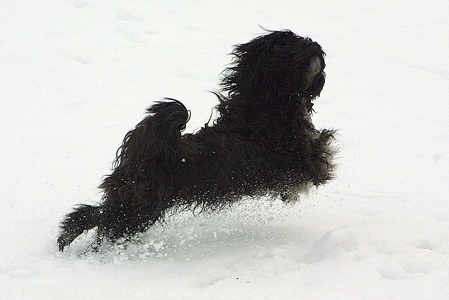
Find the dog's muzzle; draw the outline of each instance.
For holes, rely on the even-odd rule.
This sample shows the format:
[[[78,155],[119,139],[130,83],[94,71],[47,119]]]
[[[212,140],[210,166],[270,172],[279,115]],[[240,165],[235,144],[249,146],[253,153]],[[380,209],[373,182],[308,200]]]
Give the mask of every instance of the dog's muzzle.
[[[308,73],[309,78],[312,78],[319,74],[322,70],[322,67],[321,60],[318,56],[314,56],[311,60],[308,72],[309,74]]]

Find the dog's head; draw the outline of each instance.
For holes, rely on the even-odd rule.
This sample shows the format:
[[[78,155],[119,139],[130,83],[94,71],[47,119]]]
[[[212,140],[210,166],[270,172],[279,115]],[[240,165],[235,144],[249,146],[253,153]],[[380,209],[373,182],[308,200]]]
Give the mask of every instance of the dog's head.
[[[324,53],[320,45],[309,38],[301,37],[288,30],[274,31],[256,38],[247,43],[236,46],[233,52],[234,58],[233,64],[228,69],[223,80],[223,90],[230,94],[237,94],[246,98],[256,98],[260,101],[285,101],[289,99],[296,101],[304,101],[309,103],[320,94],[325,82],[324,63]]]

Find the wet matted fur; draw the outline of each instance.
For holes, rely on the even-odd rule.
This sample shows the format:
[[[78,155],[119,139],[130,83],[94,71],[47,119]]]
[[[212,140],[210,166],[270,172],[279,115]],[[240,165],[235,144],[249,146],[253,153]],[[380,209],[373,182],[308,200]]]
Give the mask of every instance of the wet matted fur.
[[[217,107],[219,116],[212,126],[206,125],[194,134],[181,134],[189,118],[189,112],[181,102],[168,98],[157,103],[148,109],[148,114],[134,129],[127,133],[118,151],[112,174],[106,177],[100,186],[104,193],[99,205],[79,205],[63,219],[58,242],[61,251],[84,231],[96,228],[98,245],[105,238],[113,242],[122,237],[126,237],[142,231],[164,217],[166,211],[173,207],[221,208],[246,196],[265,196],[280,197],[286,201],[292,201],[311,187],[323,184],[332,178],[334,167],[332,162],[334,130],[316,130],[311,120],[313,100],[319,96],[325,82],[324,53],[320,45],[308,38],[301,37],[288,30],[270,32],[234,48],[232,65],[225,70],[220,91],[216,93],[219,100]]]

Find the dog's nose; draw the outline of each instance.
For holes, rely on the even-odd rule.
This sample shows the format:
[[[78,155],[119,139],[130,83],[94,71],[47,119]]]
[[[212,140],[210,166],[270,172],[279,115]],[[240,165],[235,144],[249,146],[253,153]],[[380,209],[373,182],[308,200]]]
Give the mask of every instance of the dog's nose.
[[[321,61],[319,57],[317,56],[313,56],[315,57],[312,57],[309,68],[309,76],[312,77],[318,75],[321,71],[322,67],[321,65]]]

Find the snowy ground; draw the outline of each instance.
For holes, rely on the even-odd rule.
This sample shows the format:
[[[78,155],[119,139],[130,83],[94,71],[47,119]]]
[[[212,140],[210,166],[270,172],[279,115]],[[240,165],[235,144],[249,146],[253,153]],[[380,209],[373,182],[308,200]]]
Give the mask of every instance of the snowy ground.
[[[449,1],[221,1],[168,1],[114,1],[72,0],[18,1],[0,1],[0,166],[0,293],[2,299],[417,299],[447,299],[449,291]],[[96,188],[104,174],[109,173],[114,153],[125,133],[141,119],[145,109],[151,102],[166,96],[181,99],[193,113],[187,130],[192,131],[206,122],[216,99],[209,91],[216,89],[219,74],[230,58],[226,55],[234,44],[248,41],[262,32],[258,24],[271,29],[287,28],[317,40],[327,52],[327,82],[321,97],[316,101],[314,121],[317,127],[338,127],[340,148],[338,176],[335,181],[313,193],[292,207],[262,199],[245,201],[230,211],[195,217],[187,213],[169,218],[165,226],[154,227],[140,237],[141,242],[126,249],[117,246],[95,254],[77,256],[93,237],[84,237],[63,254],[58,253],[55,241],[61,217],[76,203],[98,201],[101,196]]]

